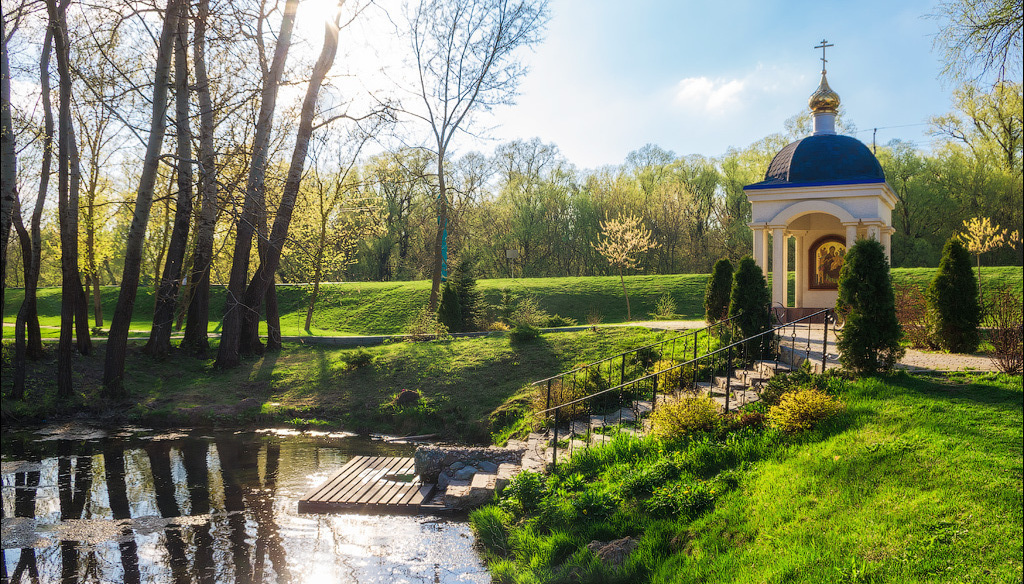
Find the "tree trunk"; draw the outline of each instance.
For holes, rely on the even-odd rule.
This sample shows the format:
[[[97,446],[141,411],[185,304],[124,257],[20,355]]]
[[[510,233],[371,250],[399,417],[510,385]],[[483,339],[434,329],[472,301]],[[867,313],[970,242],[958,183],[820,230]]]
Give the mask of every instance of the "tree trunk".
[[[74,338],[75,305],[78,298],[75,288],[77,281],[77,208],[71,209],[70,161],[71,157],[71,84],[69,54],[64,11],[66,4],[58,8],[55,0],[46,0],[51,25],[54,29],[54,41],[58,64],[59,82],[59,102],[58,125],[59,129],[58,152],[58,214],[60,231],[62,284],[60,330],[57,376],[57,398],[66,399],[72,397],[72,345]]]
[[[28,358],[37,359],[42,357],[43,352],[37,307],[37,292],[41,260],[42,239],[41,232],[41,220],[48,189],[48,185],[51,172],[52,152],[52,144],[54,132],[49,73],[49,66],[53,35],[53,23],[46,28],[40,62],[40,88],[44,122],[42,141],[42,155],[39,186],[36,200],[30,224],[30,233],[32,241],[32,272],[26,273],[23,306],[28,338],[27,351]]]
[[[192,172],[191,133],[189,121],[188,69],[187,62],[188,20],[183,13],[177,23],[176,41],[174,45],[175,90],[176,96],[177,186],[178,193],[173,228],[167,252],[166,261],[155,301],[151,332],[145,351],[155,357],[163,357],[171,351],[170,335],[172,331],[176,304],[181,282],[182,265],[187,248],[188,233],[192,214]]]
[[[147,227],[164,135],[168,85],[173,37],[177,27],[177,21],[183,0],[169,0],[159,44],[154,80],[153,111],[151,128],[136,200],[133,218],[128,236],[125,254],[125,263],[118,300],[112,320],[106,349],[103,385],[103,396],[121,398],[127,395],[124,385],[124,371],[128,331],[138,289],[145,231]]]
[[[253,308],[242,303],[247,281],[252,239],[257,216],[257,201],[263,199],[265,173],[274,113],[278,94],[278,90],[290,43],[298,0],[287,0],[271,66],[263,81],[260,110],[257,123],[243,209],[236,228],[236,237],[221,337],[216,364],[220,368],[236,367],[240,361],[240,350],[243,317],[248,317]]]
[[[441,147],[438,153],[437,164],[438,186],[438,223],[433,250],[433,263],[431,291],[428,304],[428,311],[430,315],[436,313],[439,297],[439,293],[442,276],[444,258],[442,256],[444,241],[444,232],[447,226],[448,214],[448,207],[446,195],[446,185],[444,173],[444,161],[445,151]]]
[[[265,260],[261,262],[245,293],[243,302],[247,309],[243,316],[241,341],[245,342],[247,332],[258,327],[260,302],[270,287],[279,266],[282,250],[299,190],[310,139],[312,133],[316,102],[320,87],[336,56],[338,41],[338,15],[333,23],[326,24],[324,46],[314,67],[300,113],[299,125],[287,176],[267,247]]]
[[[322,266],[323,256],[326,238],[326,221],[321,221],[320,236],[315,258],[315,263],[313,287],[312,294],[308,304],[304,330],[309,333],[311,329],[312,318],[316,302],[318,298],[320,283],[322,276]]]
[[[213,108],[205,60],[205,36],[210,0],[200,0],[195,18],[194,61],[196,88],[200,111],[199,154],[199,187],[201,195],[201,205],[199,219],[195,232],[195,251],[189,281],[195,292],[190,301],[182,345],[198,356],[204,357],[209,349],[208,334],[210,278],[217,208],[216,159],[213,140],[214,124]]]
[[[16,318],[15,334],[14,381],[11,396],[14,400],[23,400],[27,371],[25,334],[27,315],[27,303],[23,301]],[[22,250],[22,256],[24,271],[27,277],[32,270],[32,244],[31,239],[23,224],[19,205],[17,200],[13,210],[13,222],[18,235]]]
[[[69,210],[73,215],[72,233],[74,238],[74,253],[73,282],[75,298],[74,303],[75,314],[76,346],[79,353],[83,355],[89,355],[92,351],[92,346],[89,326],[88,301],[83,288],[80,270],[78,266],[79,202],[80,180],[80,160],[76,137],[69,112],[68,122],[69,152],[69,169],[70,179],[68,201]]]
[[[121,441],[108,440],[103,447],[103,464],[104,468],[109,507],[114,520],[124,520],[131,519],[131,508],[127,493],[124,445]],[[133,531],[130,525],[123,526],[119,544],[123,579],[124,584],[134,584],[141,582],[141,575],[139,567],[138,548]]]
[[[17,198],[17,186],[16,182],[17,162],[11,108],[10,72],[6,30],[6,25],[0,33],[0,84],[0,306],[4,306],[9,234],[12,226],[13,212]]]
[[[631,315],[630,304],[627,290],[624,281],[623,273],[621,267],[619,270],[620,280],[623,290],[627,306],[627,322],[631,321]]]

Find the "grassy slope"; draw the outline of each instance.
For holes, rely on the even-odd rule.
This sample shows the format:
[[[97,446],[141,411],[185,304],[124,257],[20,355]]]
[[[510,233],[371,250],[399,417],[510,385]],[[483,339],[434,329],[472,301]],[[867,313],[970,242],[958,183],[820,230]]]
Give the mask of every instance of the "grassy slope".
[[[28,395],[23,402],[3,398],[4,420],[25,421],[85,410],[100,418],[120,410],[131,421],[172,424],[213,423],[276,423],[295,419],[298,424],[323,421],[348,430],[406,434],[439,433],[448,438],[478,441],[489,440],[489,433],[516,421],[532,396],[528,383],[566,369],[580,360],[594,360],[662,338],[665,334],[642,329],[616,328],[544,335],[534,342],[513,345],[503,333],[479,339],[410,343],[393,343],[365,349],[343,349],[319,346],[287,346],[282,352],[244,361],[238,369],[223,371],[212,369],[212,363],[177,354],[157,363],[134,348],[130,349],[125,378],[131,397],[128,404],[104,404],[98,396],[103,364],[103,344],[92,356],[75,355],[76,397],[68,403],[58,403],[54,396],[55,355],[30,364]],[[419,407],[399,409],[389,404],[401,389],[419,390],[426,399]],[[372,363],[360,369],[348,366],[361,351],[372,356]],[[5,354],[2,387],[8,395],[13,377]]]
[[[426,304],[429,293],[429,281],[407,282],[357,282],[324,284],[314,316],[312,335],[396,334],[404,332],[414,315]],[[582,277],[578,278],[546,278],[481,280],[478,285],[488,304],[499,305],[503,291],[534,296],[544,310],[586,323],[592,315],[600,316],[603,323],[626,322],[626,308],[619,279],[615,277]],[[699,319],[703,317],[703,297],[707,274],[641,275],[626,278],[634,319],[648,319],[662,293],[669,293],[675,301],[679,319]],[[304,336],[305,302],[308,287],[301,285],[279,285],[278,290],[282,327],[285,335]],[[991,290],[1008,286],[1021,294],[1024,289],[1024,276],[1020,267],[991,267],[983,269],[984,289]],[[40,320],[42,325],[59,326],[59,288],[40,289]],[[140,291],[131,326],[132,330],[149,331],[154,294],[150,288]],[[929,268],[893,269],[894,282],[926,287],[936,270]],[[210,331],[219,331],[219,320],[224,308],[224,288],[213,288]],[[4,322],[13,323],[22,297],[22,289],[10,289],[4,309]],[[118,287],[102,287],[104,313],[107,327],[117,299]],[[3,336],[11,337],[11,327],[7,327]],[[57,336],[56,331],[43,331],[50,336]]]
[[[532,513],[517,511],[515,493],[505,512],[494,506],[475,512],[471,520],[487,550],[489,566],[497,582],[560,582],[564,581],[689,583],[706,582],[794,583],[845,582],[1020,582],[1022,570],[1022,378],[993,375],[938,381],[902,375],[886,379],[868,379],[848,384],[839,392],[848,404],[847,412],[816,430],[794,438],[767,431],[736,435],[722,442],[684,445],[648,440],[616,443],[562,466],[548,482],[548,499]],[[662,484],[669,488],[678,480],[688,493],[704,484],[714,502],[712,510],[698,511],[693,519],[650,508]],[[628,535],[639,538],[639,548],[621,570],[609,570],[583,548],[592,539],[607,541]],[[669,460],[683,470],[680,479],[659,479]],[[637,484],[648,484],[652,490],[634,500]],[[571,486],[574,474],[589,481],[583,488]],[[600,501],[612,501],[613,511],[601,510]]]

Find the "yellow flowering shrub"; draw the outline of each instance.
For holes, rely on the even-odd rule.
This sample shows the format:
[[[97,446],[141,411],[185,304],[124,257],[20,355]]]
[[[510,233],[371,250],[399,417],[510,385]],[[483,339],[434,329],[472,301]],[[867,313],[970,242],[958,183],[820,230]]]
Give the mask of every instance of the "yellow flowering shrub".
[[[711,432],[717,428],[720,418],[718,406],[709,396],[684,396],[680,398],[671,400],[659,405],[651,415],[652,433],[656,436],[662,438],[673,438],[699,432]]]
[[[778,404],[773,406],[769,410],[768,415],[771,425],[786,432],[797,432],[810,429],[818,422],[827,418],[843,410],[844,404],[828,394],[816,389],[803,389],[788,392],[782,395]]]

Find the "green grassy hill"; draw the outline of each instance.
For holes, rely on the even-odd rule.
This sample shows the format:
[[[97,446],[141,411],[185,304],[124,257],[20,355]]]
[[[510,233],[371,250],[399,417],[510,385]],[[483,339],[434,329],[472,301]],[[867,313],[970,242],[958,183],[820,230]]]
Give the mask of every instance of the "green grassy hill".
[[[307,298],[312,288],[305,285],[278,285],[282,328],[285,336],[398,334],[403,332],[429,298],[429,281],[406,282],[353,282],[324,284],[315,310],[311,334],[304,331]],[[605,324],[626,322],[626,307],[619,279],[615,277],[578,277],[480,280],[478,284],[487,304],[498,308],[504,294],[533,296],[542,309],[550,313],[573,319],[582,324],[597,318]],[[668,293],[675,302],[677,317],[681,319],[703,319],[703,295],[708,275],[702,274],[679,275],[639,275],[626,278],[634,320],[649,319],[661,295]],[[1019,294],[1024,290],[1021,267],[989,267],[983,269],[983,288],[988,291],[1008,286]],[[39,291],[40,323],[45,326],[59,326],[60,288],[44,288]],[[140,289],[131,326],[132,330],[149,331],[154,295],[153,289]],[[893,269],[894,282],[925,288],[936,271],[931,268]],[[224,309],[224,287],[215,287],[212,294],[210,331],[219,331],[219,321]],[[3,313],[5,323],[13,323],[23,296],[22,289],[8,289]],[[102,287],[102,294],[106,328],[117,300],[118,287]]]

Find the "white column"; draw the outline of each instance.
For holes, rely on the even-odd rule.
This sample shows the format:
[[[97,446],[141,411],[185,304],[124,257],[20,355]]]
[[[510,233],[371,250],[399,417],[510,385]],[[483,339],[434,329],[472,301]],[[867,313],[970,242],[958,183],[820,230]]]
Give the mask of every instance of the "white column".
[[[845,224],[846,228],[846,246],[848,250],[856,242],[857,236],[857,224]]]
[[[866,237],[869,239],[873,239],[881,243],[880,226],[872,224],[867,226],[867,230]]]
[[[891,264],[891,236],[894,230],[891,228],[885,228],[882,230],[881,241],[882,245],[883,245],[887,262]]]
[[[799,308],[803,307],[803,293],[808,281],[807,266],[807,252],[804,247],[805,243],[805,238],[804,234],[797,234],[795,237],[795,303],[795,307]]]
[[[773,261],[772,272],[773,276],[772,291],[772,298],[773,306],[777,305],[786,306],[786,254],[787,248],[783,227],[772,227],[773,247]]]
[[[751,226],[753,237],[753,248],[752,252],[754,260],[764,273],[767,273],[767,267],[764,262],[765,248],[765,232],[764,227],[757,227]]]

